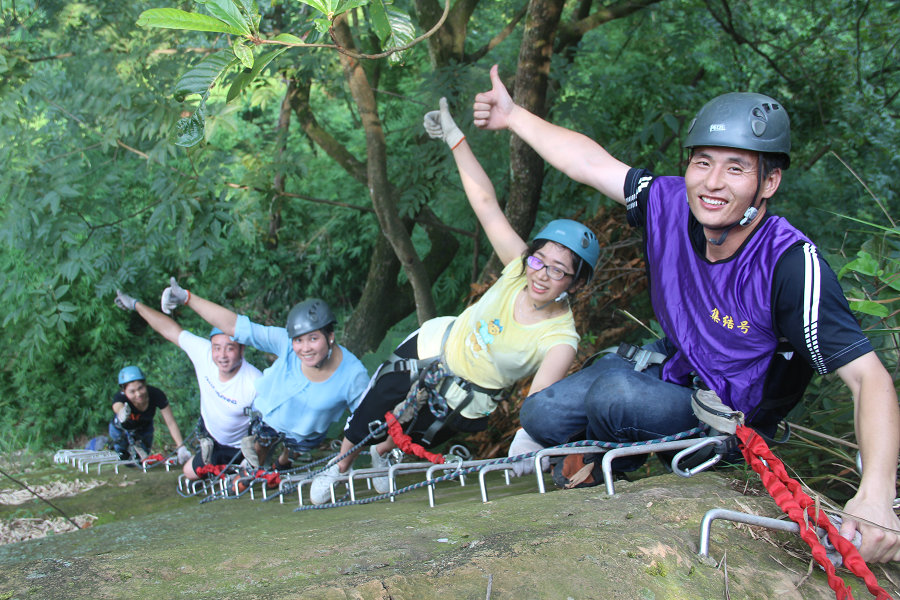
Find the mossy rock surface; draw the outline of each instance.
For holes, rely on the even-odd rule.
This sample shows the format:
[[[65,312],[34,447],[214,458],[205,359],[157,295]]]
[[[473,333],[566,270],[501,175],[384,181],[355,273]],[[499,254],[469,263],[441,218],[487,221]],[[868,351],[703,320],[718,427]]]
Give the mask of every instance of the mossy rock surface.
[[[743,495],[724,474],[702,474],[689,480],[667,475],[616,484],[617,495],[609,498],[602,487],[538,493],[534,478],[517,479],[507,488],[498,473],[488,474],[490,502],[482,504],[476,478],[470,478],[464,488],[452,482],[438,484],[435,508],[429,508],[425,488],[399,496],[396,501],[295,513],[296,495],[286,504],[241,498],[200,504],[197,498],[183,499],[175,494],[176,474],[162,471],[143,473],[131,469],[102,475],[107,485],[52,502],[69,514],[91,513],[99,517],[93,528],[0,547],[0,599],[27,598],[178,598],[465,599],[585,599],[834,598],[821,569],[807,575],[809,559],[797,537],[716,521],[712,529],[711,561],[698,557],[700,521],[707,510],[718,507],[777,517],[777,508],[769,497]],[[82,476],[68,466],[55,465],[27,475],[28,482]],[[886,573],[876,566],[876,576],[890,594],[900,597],[890,580],[900,581],[900,570],[891,565]],[[0,517],[7,518],[14,512],[44,510],[37,502],[17,507],[0,507]],[[841,571],[859,599],[868,594],[860,581]],[[421,476],[409,476],[401,484],[419,482]]]

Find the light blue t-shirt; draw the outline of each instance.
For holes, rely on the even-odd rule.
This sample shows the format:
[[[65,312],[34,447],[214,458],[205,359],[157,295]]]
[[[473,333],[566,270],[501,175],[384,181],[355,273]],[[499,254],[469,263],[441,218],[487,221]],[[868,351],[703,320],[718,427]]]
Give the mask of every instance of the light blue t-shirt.
[[[343,358],[335,372],[324,382],[312,382],[303,374],[299,357],[293,351],[292,342],[285,328],[259,325],[251,322],[248,317],[241,315],[236,320],[234,340],[277,356],[277,360],[255,381],[257,396],[253,402],[253,408],[259,411],[267,425],[299,441],[322,436],[331,424],[339,419],[346,408],[353,412],[359,404],[369,381],[368,373],[358,358],[348,350],[341,346]]]

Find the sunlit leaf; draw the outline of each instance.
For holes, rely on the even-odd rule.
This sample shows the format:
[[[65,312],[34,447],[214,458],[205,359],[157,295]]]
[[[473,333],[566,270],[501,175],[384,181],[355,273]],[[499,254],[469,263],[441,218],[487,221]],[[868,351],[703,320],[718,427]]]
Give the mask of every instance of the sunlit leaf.
[[[865,314],[871,315],[882,318],[889,316],[889,311],[887,307],[878,303],[870,301],[852,301],[849,303],[851,310],[853,310]]]
[[[242,15],[237,5],[231,0],[196,0],[198,3],[203,4],[212,16],[230,25],[241,32],[244,35],[250,35],[250,30],[247,18]]]
[[[864,250],[860,250],[857,254],[857,258],[843,266],[838,273],[839,278],[849,271],[855,272],[869,276],[875,276],[879,274],[879,265],[877,260],[870,254]]]
[[[243,44],[243,39],[237,39],[233,45],[233,52],[236,58],[238,58],[243,66],[248,69],[253,67],[254,59],[252,49]]]
[[[324,14],[327,15],[332,11],[331,3],[327,0],[299,0],[304,4],[310,6]]]
[[[404,46],[412,42],[415,38],[415,28],[410,17],[407,13],[395,9],[391,7],[386,7],[386,12],[390,26],[391,34],[385,46],[393,48]],[[398,52],[390,55],[389,60],[391,64],[401,63],[403,59],[402,53]]]
[[[244,35],[244,31],[210,16],[187,12],[179,9],[163,8],[145,10],[139,17],[136,24],[142,27],[149,27],[227,33],[237,35]]]

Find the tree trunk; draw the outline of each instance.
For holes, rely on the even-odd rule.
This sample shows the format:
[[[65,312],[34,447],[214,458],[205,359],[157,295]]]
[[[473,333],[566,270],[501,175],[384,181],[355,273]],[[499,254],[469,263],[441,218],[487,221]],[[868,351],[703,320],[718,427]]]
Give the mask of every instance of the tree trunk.
[[[521,44],[513,93],[514,103],[543,118],[547,111],[547,92],[550,64],[553,48],[553,38],[559,24],[562,10],[565,0],[530,0],[523,39]],[[510,137],[510,184],[505,213],[512,226],[523,239],[528,240],[534,225],[541,194],[544,177],[544,160],[516,135]],[[499,273],[501,265],[495,254],[485,268],[483,276]]]
[[[457,0],[451,9],[442,27],[427,40],[432,67],[446,66],[452,60],[463,62],[468,23],[479,0]],[[428,30],[438,21],[443,12],[443,0],[416,0],[415,4],[419,25],[422,30]]]
[[[279,232],[282,221],[282,198],[281,193],[285,191],[285,174],[283,170],[279,170],[273,177],[273,188],[275,193],[272,199],[272,207],[270,213],[268,235],[265,246],[269,249],[277,248]],[[287,138],[289,131],[293,98],[297,93],[297,88],[293,79],[288,82],[287,89],[280,108],[277,130],[277,163],[281,163],[282,158],[286,148]]]
[[[431,283],[424,266],[416,252],[408,232],[404,227],[398,212],[387,176],[387,157],[385,137],[378,112],[374,94],[359,60],[341,53],[340,58],[350,90],[358,109],[366,137],[367,155],[367,184],[381,229],[400,261],[413,289],[417,317],[420,324],[435,316],[436,311],[431,292]],[[334,36],[337,43],[348,49],[354,48],[351,32],[342,18],[333,28]]]

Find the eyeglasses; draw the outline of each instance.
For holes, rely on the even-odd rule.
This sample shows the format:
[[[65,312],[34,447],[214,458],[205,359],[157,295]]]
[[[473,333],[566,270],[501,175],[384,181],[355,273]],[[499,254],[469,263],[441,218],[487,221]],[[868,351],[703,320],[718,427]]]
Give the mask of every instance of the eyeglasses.
[[[528,267],[538,272],[541,268],[546,269],[547,276],[553,280],[559,281],[568,276],[574,276],[574,273],[568,273],[558,267],[547,265],[538,257],[534,255],[531,255],[526,258],[526,263]]]

